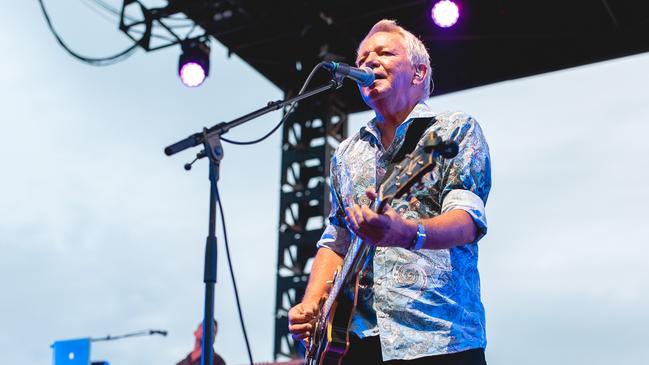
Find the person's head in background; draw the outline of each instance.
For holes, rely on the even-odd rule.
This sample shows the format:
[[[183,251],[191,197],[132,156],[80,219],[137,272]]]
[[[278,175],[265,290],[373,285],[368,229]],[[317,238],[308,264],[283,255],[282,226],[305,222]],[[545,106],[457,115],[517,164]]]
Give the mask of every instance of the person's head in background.
[[[198,347],[202,346],[203,334],[203,324],[204,323],[200,322],[197,328],[194,332],[195,340],[195,345],[200,346]],[[217,332],[218,324],[216,320],[215,319],[213,325],[213,330],[212,343],[213,345]]]

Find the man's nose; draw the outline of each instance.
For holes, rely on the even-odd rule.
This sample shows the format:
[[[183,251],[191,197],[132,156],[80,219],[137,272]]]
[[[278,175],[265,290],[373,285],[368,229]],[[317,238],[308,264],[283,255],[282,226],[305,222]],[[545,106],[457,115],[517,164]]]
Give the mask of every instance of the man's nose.
[[[378,67],[379,63],[378,61],[378,57],[376,53],[372,52],[366,58],[364,64],[364,66],[372,68]]]

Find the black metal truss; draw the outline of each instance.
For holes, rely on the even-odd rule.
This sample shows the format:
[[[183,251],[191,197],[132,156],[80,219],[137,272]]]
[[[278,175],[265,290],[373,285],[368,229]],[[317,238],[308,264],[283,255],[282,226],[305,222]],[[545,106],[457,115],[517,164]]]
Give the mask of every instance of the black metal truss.
[[[203,29],[196,29],[197,25],[194,20],[187,18],[178,18],[177,16],[182,14],[182,10],[175,1],[168,1],[166,6],[158,7],[148,7],[139,0],[124,0],[120,13],[120,18],[119,29],[136,44],[148,52],[157,50],[185,42],[198,41],[203,43],[208,42],[208,37]],[[183,29],[185,34],[180,34]],[[189,31],[183,28],[189,28]],[[199,35],[195,34],[198,31]]]
[[[330,157],[338,143],[345,137],[347,114],[343,105],[333,94],[326,98],[319,98],[316,102],[300,104],[284,125],[281,170],[280,212],[276,293],[276,310],[274,348],[275,359],[292,358],[297,357],[297,350],[288,330],[287,314],[289,309],[301,300],[305,290],[316,249],[315,244],[322,234],[330,206],[328,177],[329,173]]]

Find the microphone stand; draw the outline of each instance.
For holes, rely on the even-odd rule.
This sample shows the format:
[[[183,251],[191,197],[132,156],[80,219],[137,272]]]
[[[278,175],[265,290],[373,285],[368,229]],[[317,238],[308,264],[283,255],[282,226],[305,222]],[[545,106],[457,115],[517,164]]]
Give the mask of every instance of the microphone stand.
[[[146,330],[144,331],[139,331],[116,336],[108,335],[104,337],[100,338],[91,338],[90,341],[93,342],[108,341],[117,340],[130,337],[151,336],[157,334],[164,336],[168,335],[166,330]]]
[[[217,187],[220,171],[220,163],[223,158],[224,153],[221,143],[221,136],[233,128],[272,111],[277,110],[285,106],[326,91],[341,88],[344,76],[336,76],[330,82],[324,85],[282,101],[269,102],[267,106],[259,109],[229,122],[223,122],[208,128],[203,128],[202,132],[196,133],[165,148],[164,153],[169,156],[202,143],[204,148],[203,152],[197,155],[197,159],[208,157],[210,161],[209,166],[210,193],[209,212],[209,232],[206,241],[204,268],[205,298],[204,311],[201,365],[213,365],[213,348],[214,288],[217,277],[217,254],[216,225],[216,205],[219,198]]]

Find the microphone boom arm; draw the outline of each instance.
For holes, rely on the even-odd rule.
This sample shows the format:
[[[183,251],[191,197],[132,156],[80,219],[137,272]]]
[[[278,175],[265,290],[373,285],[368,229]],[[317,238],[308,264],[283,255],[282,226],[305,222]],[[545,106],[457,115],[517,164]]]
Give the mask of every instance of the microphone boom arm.
[[[166,147],[163,151],[168,157],[184,150],[201,144],[205,141],[205,137],[209,138],[215,135],[222,135],[226,133],[232,128],[238,126],[258,117],[268,113],[282,108],[288,105],[310,97],[328,90],[337,89],[342,86],[342,77],[335,77],[331,81],[324,85],[314,89],[284,100],[268,102],[268,105],[257,110],[228,122],[219,123],[203,131],[195,133],[186,138]]]
[[[122,339],[130,337],[151,336],[157,334],[164,336],[168,335],[166,330],[150,330],[145,330],[119,335],[114,336],[108,335],[104,337],[100,338],[90,338],[91,342],[109,341]]]

